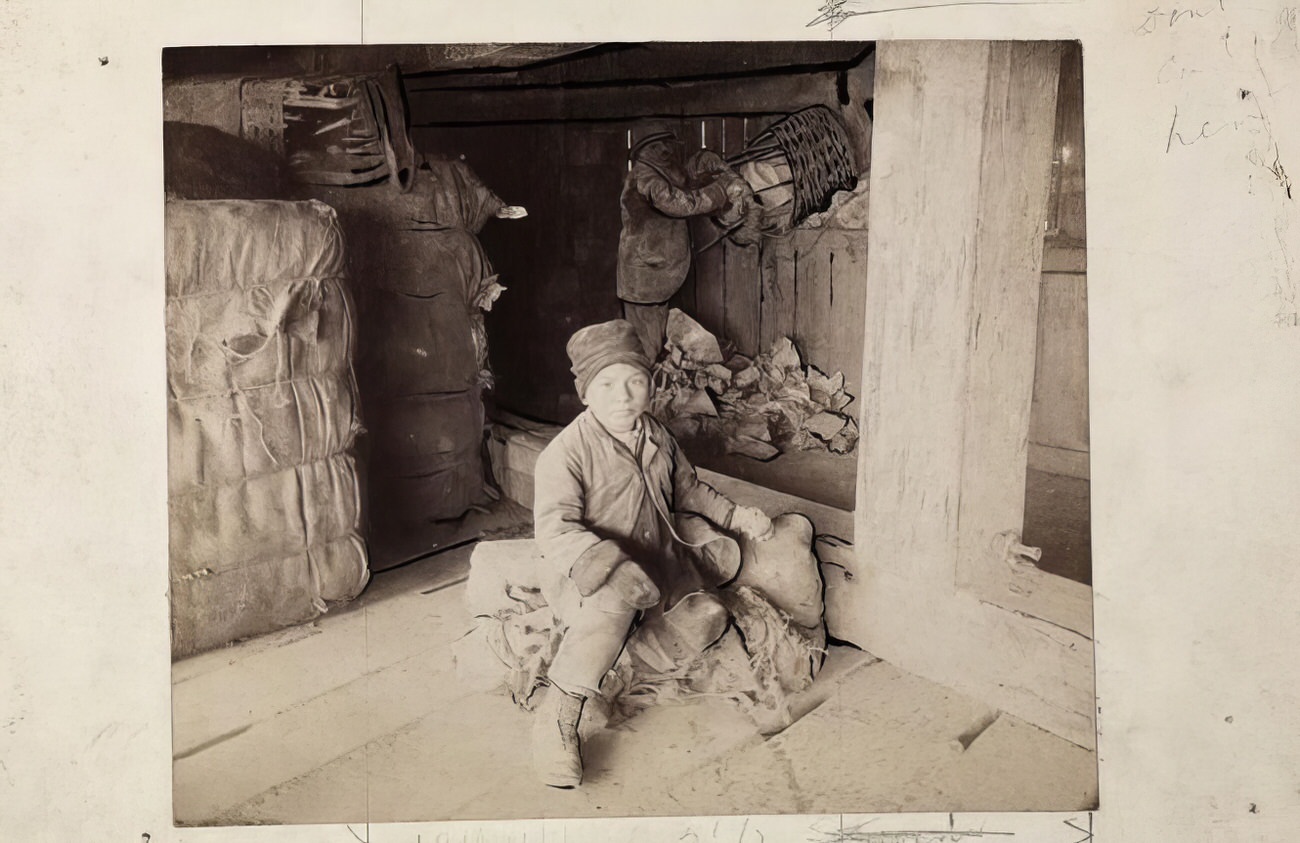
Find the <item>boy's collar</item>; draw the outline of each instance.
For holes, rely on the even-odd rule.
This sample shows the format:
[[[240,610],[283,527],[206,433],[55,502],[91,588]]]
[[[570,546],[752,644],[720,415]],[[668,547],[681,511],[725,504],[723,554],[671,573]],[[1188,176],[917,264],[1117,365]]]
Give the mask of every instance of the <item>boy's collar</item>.
[[[594,413],[590,408],[586,408],[579,418],[585,418],[590,424],[603,433],[614,438],[618,438],[615,434],[607,429],[596,417]],[[648,414],[643,412],[635,421],[632,431],[639,434],[643,431],[649,432],[649,426],[645,424],[645,419]]]
[[[636,420],[633,430],[639,437],[644,437],[647,458],[653,455],[662,446],[656,433],[656,426],[648,423],[649,413],[645,412]],[[588,407],[579,418],[585,420],[587,425],[616,441],[623,441],[603,426]]]

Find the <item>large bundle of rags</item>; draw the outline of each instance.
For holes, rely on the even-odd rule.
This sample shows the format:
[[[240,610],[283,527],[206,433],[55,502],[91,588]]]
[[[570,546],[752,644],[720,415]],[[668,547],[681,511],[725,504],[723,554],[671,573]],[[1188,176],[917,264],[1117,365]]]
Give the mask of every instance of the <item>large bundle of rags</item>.
[[[409,191],[364,187],[365,197],[350,190],[345,224],[365,251],[353,260],[359,285],[361,384],[370,445],[369,484],[373,531],[396,541],[374,547],[377,568],[403,561],[434,522],[461,517],[469,508],[487,501],[482,457],[484,418],[481,390],[491,383],[483,316],[503,290],[476,234],[503,204],[460,160],[428,160],[422,164]]]
[[[844,374],[827,375],[811,365],[804,365],[791,339],[780,337],[768,351],[752,359],[739,353],[725,353],[717,338],[680,310],[673,309],[668,316],[667,337],[668,354],[654,369],[655,393],[650,411],[681,439],[718,441],[727,451],[766,461],[785,451],[823,449],[840,455],[853,451],[859,438],[857,422],[843,411],[854,398],[844,391]]]
[[[166,212],[166,273],[170,551],[173,653],[180,656],[311,619],[330,603],[356,597],[368,579],[366,551],[358,532],[360,497],[356,469],[349,451],[359,427],[352,365],[353,305],[343,279],[343,244],[333,210],[318,202],[234,201],[169,201]]]

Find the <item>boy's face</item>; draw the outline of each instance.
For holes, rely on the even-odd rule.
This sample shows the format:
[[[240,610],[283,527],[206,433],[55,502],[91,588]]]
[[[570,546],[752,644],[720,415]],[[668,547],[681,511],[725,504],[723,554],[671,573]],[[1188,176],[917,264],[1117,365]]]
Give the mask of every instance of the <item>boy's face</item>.
[[[625,433],[632,430],[637,420],[649,405],[651,390],[649,375],[644,369],[625,363],[616,363],[602,369],[591,381],[582,400],[584,405],[590,408],[598,421],[609,431],[615,433]]]

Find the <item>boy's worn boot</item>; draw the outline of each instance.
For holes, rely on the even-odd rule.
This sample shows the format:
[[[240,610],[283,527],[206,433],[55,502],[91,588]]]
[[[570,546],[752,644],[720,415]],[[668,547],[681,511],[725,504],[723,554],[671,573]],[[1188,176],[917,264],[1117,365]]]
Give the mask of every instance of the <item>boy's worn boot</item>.
[[[582,764],[578,731],[578,725],[586,698],[582,696],[571,695],[553,685],[545,690],[545,696],[535,714],[532,737],[534,764],[540,780],[547,785],[559,788],[572,788],[580,784],[582,779]]]

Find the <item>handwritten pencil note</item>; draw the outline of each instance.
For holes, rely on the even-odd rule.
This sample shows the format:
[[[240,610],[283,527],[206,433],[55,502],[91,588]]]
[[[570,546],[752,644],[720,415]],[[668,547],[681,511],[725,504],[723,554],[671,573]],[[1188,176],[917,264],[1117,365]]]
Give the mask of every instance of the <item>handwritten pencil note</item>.
[[[1247,5],[1239,0],[1205,0],[1192,4],[1139,3],[1132,15],[1132,37],[1141,41],[1155,59],[1155,98],[1151,107],[1164,110],[1164,135],[1152,139],[1162,155],[1194,162],[1203,174],[1228,174],[1228,190],[1250,197],[1244,203],[1239,195],[1224,195],[1224,206],[1233,208],[1232,219],[1224,220],[1223,236],[1252,238],[1259,258],[1247,269],[1267,292],[1273,324],[1294,328],[1300,321],[1297,314],[1297,260],[1300,256],[1296,174],[1300,164],[1300,127],[1296,120],[1294,80],[1300,79],[1300,36],[1296,6]]]
[[[1038,6],[1075,3],[1080,0],[820,0],[815,16],[807,23],[807,27],[822,27],[832,32],[851,18],[860,18],[890,12],[898,12],[947,7],[996,6]]]
[[[1196,248],[1210,248],[1228,238],[1234,249],[1248,255],[1247,265],[1236,268],[1250,278],[1242,294],[1251,300],[1252,320],[1289,328],[1300,325],[1300,98],[1300,0],[1209,0],[1133,0],[1125,6],[1090,7],[1088,13],[1109,19],[1100,29],[1110,29],[1128,44],[1126,49],[1109,41],[1105,48],[1084,38],[1085,68],[1089,63],[1089,46],[1098,46],[1095,56],[1138,55],[1146,70],[1125,82],[1131,89],[1120,90],[1092,84],[1085,69],[1085,99],[1140,96],[1142,112],[1134,118],[1158,122],[1160,129],[1145,136],[1148,147],[1129,150],[1125,153],[1149,161],[1173,180],[1153,189],[1165,190],[1171,214],[1180,214],[1197,191],[1180,187],[1216,185],[1215,201],[1222,203],[1223,228],[1191,236]],[[880,14],[949,6],[1069,6],[1066,0],[812,0],[806,26],[835,32],[849,22],[864,24],[851,34],[868,37],[866,24]],[[1089,120],[1087,134],[1107,131]],[[1107,248],[1100,240],[1089,247]]]

